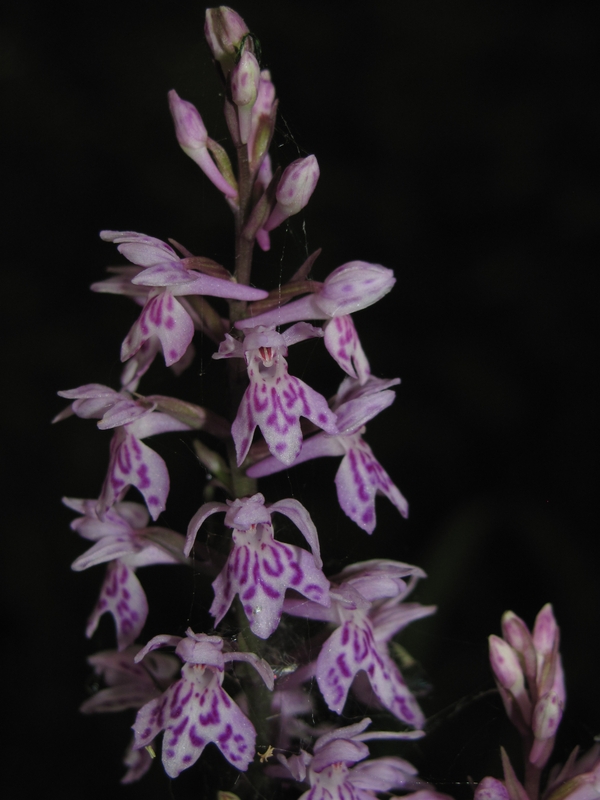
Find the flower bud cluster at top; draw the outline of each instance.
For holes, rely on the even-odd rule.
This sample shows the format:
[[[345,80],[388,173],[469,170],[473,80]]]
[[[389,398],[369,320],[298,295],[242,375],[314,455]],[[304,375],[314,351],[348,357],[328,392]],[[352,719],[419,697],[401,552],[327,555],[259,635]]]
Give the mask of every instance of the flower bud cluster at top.
[[[309,257],[286,284],[261,290],[250,285],[254,243],[268,251],[271,232],[306,206],[320,177],[316,157],[310,154],[273,171],[269,152],[278,105],[270,73],[261,69],[256,39],[236,12],[224,6],[206,11],[205,36],[224,85],[224,112],[236,158],[234,167],[225,147],[211,139],[198,110],[172,90],[168,98],[178,143],[227,201],[235,222],[235,269],[230,269],[177,243],[130,231],[102,231],[102,240],[113,243],[129,264],[111,268],[111,277],[92,285],[94,291],[129,296],[142,310],[123,341],[121,388],[90,384],[58,393],[72,402],[55,420],[74,414],[112,432],[107,474],[95,499],[64,498],[65,504],[80,515],[71,527],[92,546],[72,564],[75,571],[106,563],[106,575],[85,633],[91,638],[105,612],[115,620],[117,650],[98,653],[89,662],[108,686],[81,707],[86,713],[136,708],[133,742],[125,757],[127,783],[138,779],[149,769],[157,737],[163,731],[161,755],[166,774],[174,778],[198,760],[209,744],[242,773],[252,767],[273,781],[298,782],[302,798],[368,798],[399,788],[425,800],[443,797],[417,778],[412,765],[397,756],[368,760],[367,739],[414,739],[423,735],[424,716],[390,651],[390,640],[414,620],[430,615],[436,609],[405,600],[424,574],[419,568],[385,558],[348,565],[338,574],[325,576],[319,535],[307,509],[294,498],[267,501],[255,480],[317,457],[340,458],[334,485],[342,511],[369,535],[376,528],[375,496],[384,494],[405,518],[409,505],[366,442],[366,424],[394,402],[397,380],[373,377],[352,316],[383,298],[396,283],[391,269],[357,260],[339,266],[319,283],[309,276],[318,252]],[[492,663],[507,713],[527,742],[529,760],[539,771],[550,754],[565,695],[552,613],[544,609],[531,636],[515,615],[504,620],[504,640],[492,638]],[[134,644],[144,632],[150,608],[136,570],[153,564],[192,565],[213,578],[212,626],[209,632],[156,635],[144,646]],[[199,458],[212,477],[205,489],[205,502],[191,518],[186,535],[156,524],[168,501],[170,479],[166,461],[144,441],[161,433],[193,434],[203,437],[193,443]],[[224,408],[209,409],[181,398],[139,394],[138,385],[159,353],[177,374],[193,363],[195,331],[214,344],[212,358],[224,361]],[[341,372],[339,390],[330,400],[288,370],[288,347],[309,339],[320,339]],[[385,710],[404,729],[364,733],[371,719],[341,725],[350,692],[364,705]],[[285,615],[288,627],[299,616],[307,639],[292,654],[293,668],[282,670],[280,623]],[[226,556],[197,541],[209,516],[222,515],[229,548]],[[298,529],[306,546],[279,541],[276,519],[283,516]],[[232,662],[243,662],[237,674],[243,691],[233,699],[223,685]],[[227,319],[209,300],[220,297],[229,303]],[[133,487],[144,504],[125,497]],[[262,765],[275,753],[279,765]],[[321,726],[313,723],[318,712],[326,716]],[[268,750],[257,758],[257,741]],[[175,655],[153,652],[171,647]]]

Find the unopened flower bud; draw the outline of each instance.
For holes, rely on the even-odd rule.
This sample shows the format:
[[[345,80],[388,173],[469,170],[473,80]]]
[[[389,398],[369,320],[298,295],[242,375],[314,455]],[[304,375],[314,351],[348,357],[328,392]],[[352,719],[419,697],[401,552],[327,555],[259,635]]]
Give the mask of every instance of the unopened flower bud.
[[[243,144],[247,143],[251,130],[252,109],[257,98],[260,79],[260,68],[256,58],[250,51],[245,51],[238,62],[231,71],[231,97],[238,110],[238,119],[240,139]]]
[[[318,164],[315,156],[311,155],[292,162],[284,171],[279,182],[276,194],[277,203],[264,227],[268,231],[272,230],[289,217],[296,214],[306,206],[316,186],[320,174]]]
[[[276,110],[275,88],[273,84],[268,70],[263,70],[260,75],[257,98],[252,108],[251,121],[251,130],[248,142],[248,154],[253,171],[260,164],[267,151],[275,124]]]
[[[206,10],[204,31],[206,39],[214,59],[219,63],[226,78],[234,65],[242,43],[250,32],[244,21],[235,11],[228,7],[222,6],[217,8],[210,8]]]
[[[495,676],[500,685],[513,693],[513,688],[518,688],[524,685],[524,678],[521,666],[516,653],[510,645],[502,639],[492,634],[489,638],[489,649],[490,663]]]
[[[510,645],[496,635],[490,635],[489,640],[489,651],[490,661],[507,714],[511,720],[520,730],[529,726],[531,714],[531,702],[526,690],[523,672],[517,655]],[[517,705],[520,713],[516,712],[515,705]]]
[[[536,675],[536,653],[531,634],[524,621],[510,610],[503,614],[501,622],[503,635],[506,642],[518,653],[522,660],[524,667],[525,673],[528,683],[533,685]]]
[[[237,191],[228,183],[220,172],[207,149],[208,135],[200,114],[193,104],[180,98],[175,90],[171,90],[168,94],[170,111],[174,121],[177,140],[185,153],[197,164],[216,187],[227,197],[233,198],[237,197]]]
[[[537,702],[534,709],[532,717],[532,729],[536,739],[548,739],[555,736],[562,717],[563,710],[560,698],[556,692],[550,691]]]
[[[552,606],[549,602],[541,610],[538,614],[535,621],[533,633],[533,641],[537,652],[544,657],[550,656],[555,646],[555,642],[559,636],[559,630],[553,612]]]
[[[563,709],[561,700],[556,692],[551,691],[546,694],[536,703],[532,717],[532,731],[534,735],[534,742],[529,755],[529,761],[540,769],[546,765],[554,746],[554,740],[562,717]]]

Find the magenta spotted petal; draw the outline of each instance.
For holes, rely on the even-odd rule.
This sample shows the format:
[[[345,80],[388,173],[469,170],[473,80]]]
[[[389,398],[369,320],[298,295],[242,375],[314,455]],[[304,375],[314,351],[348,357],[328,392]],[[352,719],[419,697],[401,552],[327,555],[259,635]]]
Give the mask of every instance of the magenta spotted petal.
[[[390,405],[395,400],[395,394],[390,387],[399,383],[399,379],[384,380],[368,376],[366,383],[346,378],[341,384],[333,404],[333,409],[336,413],[338,430],[337,434],[319,433],[303,441],[300,452],[294,461],[293,465],[318,457],[333,456],[343,456],[335,481],[340,508],[358,525],[370,535],[376,527],[375,500],[377,494],[383,494],[393,503],[404,517],[408,517],[408,503],[374,455],[370,447],[363,438],[365,424]],[[262,477],[279,471],[287,466],[272,456],[251,466],[247,471],[248,476],[255,478]]]
[[[402,721],[414,727],[421,727],[424,721],[423,715],[394,662],[387,653],[387,649],[377,647],[371,622],[363,611],[355,611],[352,620],[346,622],[336,630],[323,646],[317,662],[317,681],[322,694],[329,708],[337,713],[342,713],[350,687],[357,673],[362,670],[366,673],[373,690],[381,704]]]
[[[165,770],[169,776],[174,778],[197,761],[208,743],[215,743],[230,763],[239,770],[245,771],[254,757],[256,734],[252,724],[221,686],[223,673],[201,665],[185,664],[182,669],[182,678],[165,692],[163,696],[148,703],[138,713],[134,726],[137,749],[142,748],[151,742],[161,730],[165,731],[162,746],[162,759]]]
[[[103,430],[115,429],[111,443],[109,467],[97,506],[98,515],[102,516],[123,497],[129,485],[136,487],[144,497],[152,518],[156,519],[165,507],[169,489],[169,476],[165,462],[159,455],[144,444],[141,440],[160,433],[176,431],[189,430],[188,425],[164,413],[155,411],[156,404],[142,398],[134,400],[126,391],[117,392],[108,387],[97,384],[89,384],[73,390],[59,392],[59,395],[74,400],[70,408],[58,415],[55,420],[62,419],[72,413],[84,418],[101,418],[98,427]]]
[[[185,553],[189,554],[194,544],[198,530],[207,517],[215,513],[225,512],[225,524],[233,529],[233,546],[224,568],[213,584],[215,598],[210,610],[217,626],[229,609],[234,598],[238,594],[252,630],[259,637],[268,638],[278,626],[281,617],[286,590],[293,589],[315,603],[329,607],[329,582],[322,573],[317,531],[305,508],[293,499],[282,500],[270,506],[265,506],[263,495],[258,493],[251,497],[230,501],[226,504],[212,502],[202,505],[189,524]],[[270,517],[275,512],[282,513],[295,523],[306,539],[313,552],[276,541]]]
[[[121,360],[126,361],[137,353],[144,343],[155,337],[161,343],[166,365],[170,366],[181,359],[186,352],[193,338],[194,332],[194,325],[188,313],[167,289],[155,289],[150,294],[140,316],[133,326],[123,342],[121,350]]]
[[[159,455],[125,429],[119,428],[115,433],[111,442],[109,468],[98,502],[99,514],[105,513],[115,502],[121,498],[128,487],[133,486],[139,490],[146,502],[153,519],[157,518],[164,509],[169,490],[169,476],[165,462]]]
[[[344,443],[348,448],[336,475],[335,481],[339,503],[344,512],[360,527],[368,533],[372,533],[376,525],[375,506],[375,497],[378,492],[385,495],[396,507],[404,518],[408,516],[408,503],[382,466],[378,462],[369,446],[358,433],[350,437],[345,437]]]
[[[330,354],[347,375],[359,380],[362,385],[368,380],[370,373],[370,366],[361,344],[352,319],[350,315],[336,316],[329,321],[325,328],[324,344]]]
[[[117,634],[118,649],[122,650],[134,642],[141,632],[148,614],[148,606],[145,594],[133,570],[120,561],[116,560],[109,563],[98,601],[88,621],[86,629],[86,635],[89,639],[96,630],[101,616],[105,613],[110,613],[114,618]]]
[[[94,290],[126,294],[145,299],[145,304],[141,314],[124,340],[121,351],[121,360],[125,361],[133,357],[145,343],[155,338],[160,342],[167,366],[171,366],[182,358],[188,350],[194,334],[194,323],[187,309],[177,300],[176,296],[204,295],[244,300],[256,300],[265,298],[268,293],[233,281],[201,273],[187,268],[173,248],[158,239],[133,232],[102,231],[101,239],[116,243],[121,254],[142,270],[135,273],[122,273],[117,280],[93,285]],[[130,276],[130,286],[126,283]]]
[[[315,564],[313,556],[304,549],[275,541],[271,524],[257,526],[248,531],[233,531],[233,547],[224,569],[213,583],[215,597],[210,612],[218,625],[230,607],[236,594],[240,596],[244,610],[254,634],[266,640],[279,625],[286,589],[293,589],[317,603],[328,604],[329,582]]]

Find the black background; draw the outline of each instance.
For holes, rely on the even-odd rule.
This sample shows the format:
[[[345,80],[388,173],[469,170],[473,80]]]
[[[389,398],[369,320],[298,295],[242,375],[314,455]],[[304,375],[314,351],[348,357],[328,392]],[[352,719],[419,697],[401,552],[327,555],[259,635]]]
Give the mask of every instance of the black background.
[[[599,629],[596,438],[599,187],[598,180],[598,17],[596,4],[439,0],[357,3],[257,0],[235,6],[260,39],[282,106],[273,159],[284,166],[299,155],[315,152],[321,167],[320,183],[302,219],[274,233],[272,253],[259,257],[259,282],[270,288],[291,275],[308,249],[323,247],[315,278],[354,258],[392,266],[398,279],[393,293],[355,318],[375,375],[403,378],[394,406],[369,426],[369,442],[412,506],[407,523],[383,498],[377,502],[378,528],[369,539],[335,508],[334,462],[313,463],[273,482],[271,501],[290,490],[314,512],[328,571],[360,559],[383,556],[422,565],[429,575],[415,597],[439,606],[438,616],[414,625],[402,640],[422,666],[433,689],[421,703],[434,720],[432,736],[409,756],[443,792],[470,797],[467,776],[499,775],[498,744],[511,741],[496,698],[470,699],[490,687],[486,638],[509,607],[531,623],[539,607],[551,600],[561,627],[569,700],[557,748],[559,757],[599,732],[596,645]],[[218,85],[202,36],[204,7],[187,2],[91,2],[75,6],[26,1],[9,5],[2,27],[4,264],[4,459],[3,654],[7,765],[0,780],[24,798],[43,787],[60,798],[189,796],[168,784],[157,767],[138,787],[118,787],[128,721],[78,715],[89,678],[84,656],[112,643],[110,624],[89,644],[82,633],[101,581],[101,569],[75,576],[68,567],[84,546],[67,527],[72,514],[60,506],[61,495],[95,497],[105,472],[108,437],[79,419],[50,428],[49,419],[64,405],[54,392],[93,381],[118,386],[118,347],[137,312],[123,299],[91,294],[87,289],[117,257],[96,235],[101,228],[141,231],[161,238],[174,237],[196,253],[231,264],[231,224],[226,204],[176,145],[165,99],[169,88],[197,104],[214,139],[224,138]],[[144,578],[155,616],[147,633],[180,633],[193,618],[197,584],[187,574],[151,567]],[[201,474],[186,437],[175,435],[155,442],[178,476],[163,523],[182,531],[201,500]],[[179,386],[158,361],[140,391],[184,394],[188,399],[216,407],[219,370],[207,347]],[[327,395],[333,393],[340,378],[319,348],[305,343],[292,358],[295,370]]]

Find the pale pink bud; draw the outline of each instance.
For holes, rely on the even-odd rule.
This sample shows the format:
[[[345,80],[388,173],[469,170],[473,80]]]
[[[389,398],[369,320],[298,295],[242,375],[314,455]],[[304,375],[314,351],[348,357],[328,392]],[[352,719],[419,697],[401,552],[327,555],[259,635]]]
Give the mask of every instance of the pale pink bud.
[[[251,130],[252,110],[257,98],[260,76],[260,68],[257,60],[251,52],[245,50],[239,61],[231,71],[231,94],[233,102],[238,108],[238,121],[240,138],[242,143],[247,143]]]
[[[507,714],[511,720],[517,727],[522,728],[522,723],[529,724],[531,712],[531,703],[526,691],[523,672],[516,652],[502,639],[492,634],[489,638],[489,649],[490,663],[498,684]],[[518,705],[522,720],[515,716],[513,701]]]
[[[251,132],[248,141],[248,154],[253,166],[259,163],[267,149],[274,123],[275,109],[275,89],[268,70],[263,70],[260,75],[257,97],[252,109],[251,122]]]
[[[535,621],[533,633],[533,641],[537,652],[545,657],[549,656],[554,649],[556,641],[559,635],[559,630],[553,612],[552,606],[549,602],[541,610],[538,614]]]
[[[242,18],[235,11],[228,7],[223,6],[216,8],[210,8],[206,10],[204,31],[206,39],[214,59],[219,63],[226,77],[234,65],[238,53],[243,41],[247,37],[249,30]]]
[[[211,181],[226,197],[233,198],[237,197],[237,191],[226,181],[213,160],[207,148],[208,135],[200,114],[193,104],[180,98],[175,90],[171,90],[168,94],[170,110],[175,126],[176,137],[182,149],[203,171]]]
[[[502,639],[492,634],[489,638],[489,653],[491,666],[496,678],[501,685],[512,693],[514,688],[518,688],[524,685],[524,676],[516,653],[510,645]]]
[[[276,194],[277,203],[264,227],[268,231],[272,230],[289,217],[296,214],[306,206],[316,186],[320,174],[318,164],[315,156],[311,155],[292,162],[284,171],[279,182]]]
[[[520,656],[524,665],[525,675],[530,684],[535,683],[536,673],[536,653],[531,634],[524,621],[510,610],[503,614],[501,624],[504,639]]]

